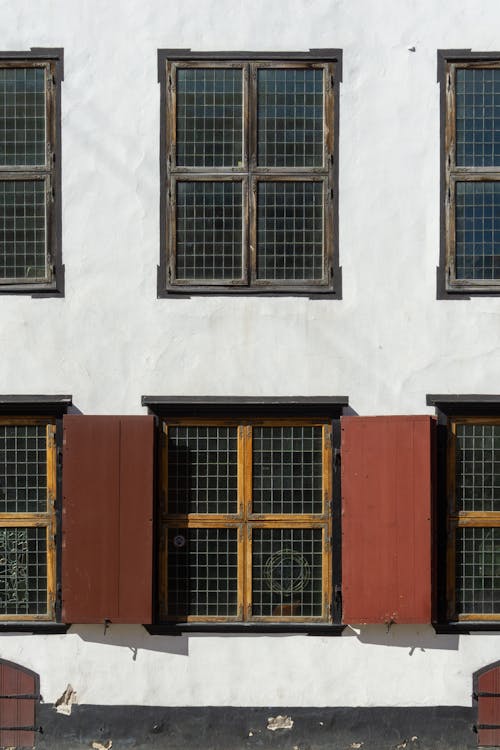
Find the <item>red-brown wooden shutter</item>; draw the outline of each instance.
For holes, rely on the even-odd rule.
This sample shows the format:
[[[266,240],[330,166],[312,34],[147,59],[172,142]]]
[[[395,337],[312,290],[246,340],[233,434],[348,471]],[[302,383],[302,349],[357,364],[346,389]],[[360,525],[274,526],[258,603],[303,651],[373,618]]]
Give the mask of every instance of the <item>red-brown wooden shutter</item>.
[[[18,665],[0,660],[0,747],[25,748],[32,748],[35,744],[35,703],[39,702],[38,687],[38,675]]]
[[[154,441],[154,416],[64,416],[63,473],[63,514],[62,587],[63,621],[73,623],[113,622],[118,623],[150,623],[152,618],[152,532]]]
[[[431,621],[431,522],[433,478],[434,419],[427,416],[395,416],[391,417],[342,417],[342,567],[343,623],[427,623]]]
[[[477,680],[477,691],[475,696],[478,702],[477,728],[478,734],[478,745],[483,746],[500,746],[500,665],[487,669],[480,674]]]

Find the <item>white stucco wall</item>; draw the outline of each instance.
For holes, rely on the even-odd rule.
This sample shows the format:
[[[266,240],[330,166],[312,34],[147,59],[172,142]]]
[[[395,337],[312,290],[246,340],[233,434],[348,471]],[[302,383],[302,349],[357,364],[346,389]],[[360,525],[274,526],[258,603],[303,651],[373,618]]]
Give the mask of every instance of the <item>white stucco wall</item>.
[[[66,295],[63,300],[0,296],[0,393],[70,393],[82,413],[142,413],[141,394],[216,395],[349,395],[351,407],[360,414],[426,413],[425,393],[498,393],[500,298],[436,301],[436,281],[439,247],[439,93],[435,75],[437,48],[498,49],[499,0],[439,2],[432,0],[181,0],[0,0],[1,49],[22,51],[32,46],[65,47],[65,78],[62,88],[63,257],[66,269]],[[340,103],[340,259],[343,275],[343,301],[226,297],[156,300],[156,269],[159,253],[159,86],[157,82],[157,48],[190,47],[196,50],[342,48],[344,53]],[[64,636],[0,635],[0,655],[40,672],[44,699],[54,700],[70,681],[82,702],[171,705],[470,705],[471,672],[499,658],[499,635],[436,636],[431,628],[363,628],[359,635],[348,629],[343,638],[244,636],[150,637],[141,629],[113,626],[104,637],[101,628],[87,626]]]

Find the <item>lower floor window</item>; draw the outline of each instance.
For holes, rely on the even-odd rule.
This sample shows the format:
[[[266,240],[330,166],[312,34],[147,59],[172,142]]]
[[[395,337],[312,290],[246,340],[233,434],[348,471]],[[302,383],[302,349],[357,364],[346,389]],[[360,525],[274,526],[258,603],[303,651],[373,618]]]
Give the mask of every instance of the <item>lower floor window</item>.
[[[163,424],[160,580],[160,613],[163,620],[214,621],[330,621],[332,546],[332,469],[331,424],[328,420],[306,419],[212,420],[191,419],[187,420],[165,420]]]
[[[55,534],[56,530],[55,507],[56,488],[55,423],[48,418],[11,417],[0,419],[0,620],[54,620],[55,586]]]
[[[466,417],[450,419],[450,433],[448,470],[450,493],[448,541],[448,582],[450,611],[448,616],[466,620],[500,620],[500,418],[485,418]]]

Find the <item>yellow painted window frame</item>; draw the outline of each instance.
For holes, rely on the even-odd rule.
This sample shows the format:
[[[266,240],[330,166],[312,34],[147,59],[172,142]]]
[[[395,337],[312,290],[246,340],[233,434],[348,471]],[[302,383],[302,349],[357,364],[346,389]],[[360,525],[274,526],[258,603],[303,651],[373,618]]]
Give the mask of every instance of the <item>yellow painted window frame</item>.
[[[221,419],[188,418],[184,419],[163,419],[162,426],[159,524],[160,530],[159,577],[159,612],[161,621],[214,622],[282,622],[286,623],[317,622],[332,622],[332,510],[333,498],[332,425],[331,420],[314,418],[293,418]],[[167,573],[168,567],[167,538],[168,528],[236,528],[238,532],[237,554],[238,558],[238,601],[236,617],[191,615],[184,618],[171,616],[168,611]],[[322,428],[322,493],[323,505],[321,514],[252,514],[252,431],[254,426],[318,426]],[[322,559],[322,615],[317,617],[283,615],[279,616],[257,617],[252,615],[252,529],[273,528],[279,529],[294,528],[321,529],[323,538]],[[236,426],[238,433],[238,449],[237,485],[238,510],[237,514],[168,514],[168,432],[169,426]]]
[[[16,417],[0,418],[0,426],[10,425],[17,426],[46,425],[47,483],[47,504],[45,512],[31,513],[0,513],[0,528],[13,527],[41,527],[46,529],[47,567],[47,612],[43,614],[14,615],[12,614],[0,615],[0,622],[5,621],[13,622],[20,621],[55,621],[56,585],[56,535],[57,531],[56,502],[57,465],[56,448],[56,426],[55,419],[48,417],[23,417]]]

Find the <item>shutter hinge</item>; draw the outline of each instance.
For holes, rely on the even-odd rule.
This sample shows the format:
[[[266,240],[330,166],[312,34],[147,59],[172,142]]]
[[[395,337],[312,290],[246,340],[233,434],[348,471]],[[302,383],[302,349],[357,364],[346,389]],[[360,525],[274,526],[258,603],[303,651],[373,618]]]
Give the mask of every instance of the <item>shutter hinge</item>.
[[[30,726],[0,726],[0,731],[10,731],[14,732],[27,731],[25,732],[31,731],[40,733],[44,733],[42,727]]]
[[[340,584],[336,584],[334,588],[334,598],[331,607],[331,616],[334,621],[342,621],[342,589]]]
[[[341,452],[340,448],[335,447],[333,450],[333,457],[334,471],[338,471],[340,469],[341,463]]]
[[[28,699],[37,700],[37,701],[41,699],[41,695],[36,693],[31,694],[12,694],[0,695],[0,699],[21,699],[26,700]]]

